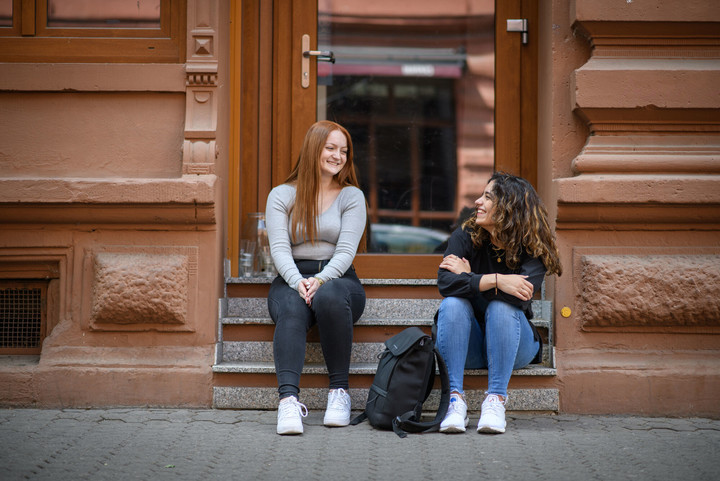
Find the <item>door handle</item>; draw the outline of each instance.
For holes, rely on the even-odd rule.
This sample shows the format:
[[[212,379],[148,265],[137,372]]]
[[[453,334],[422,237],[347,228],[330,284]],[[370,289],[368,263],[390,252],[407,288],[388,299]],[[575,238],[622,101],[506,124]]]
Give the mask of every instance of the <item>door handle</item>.
[[[308,88],[310,84],[310,57],[316,57],[318,61],[326,61],[334,64],[335,60],[334,53],[331,51],[310,50],[310,36],[305,33],[302,37],[301,49],[302,47],[301,72],[301,84],[303,88]]]
[[[303,52],[303,58],[308,58],[312,56],[317,57],[317,61],[324,61],[329,62],[335,64],[335,59],[333,51],[327,51],[307,50]]]

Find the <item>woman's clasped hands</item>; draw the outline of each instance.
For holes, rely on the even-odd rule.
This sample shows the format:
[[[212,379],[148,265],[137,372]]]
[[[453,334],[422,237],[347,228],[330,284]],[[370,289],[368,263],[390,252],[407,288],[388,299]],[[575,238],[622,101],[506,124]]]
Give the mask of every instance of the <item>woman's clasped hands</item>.
[[[297,289],[299,294],[305,301],[308,306],[311,306],[312,300],[320,285],[319,280],[314,277],[309,277],[301,280],[298,285]]]

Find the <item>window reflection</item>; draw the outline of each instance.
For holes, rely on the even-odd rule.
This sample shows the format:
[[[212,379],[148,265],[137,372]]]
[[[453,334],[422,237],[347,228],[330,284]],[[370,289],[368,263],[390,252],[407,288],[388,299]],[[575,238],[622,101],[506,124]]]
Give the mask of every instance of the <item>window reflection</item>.
[[[352,135],[359,178],[369,205],[371,252],[412,253],[436,252],[463,215],[462,208],[469,206],[482,190],[493,169],[494,51],[494,0],[448,0],[439,4],[432,2],[367,2],[363,0],[320,0],[318,23],[318,50],[333,50],[336,64],[318,62],[318,118],[333,120],[345,126]]]
[[[160,28],[160,0],[47,0],[47,26],[63,28]]]
[[[0,27],[12,27],[13,25],[12,17],[13,11],[13,0],[0,0]]]

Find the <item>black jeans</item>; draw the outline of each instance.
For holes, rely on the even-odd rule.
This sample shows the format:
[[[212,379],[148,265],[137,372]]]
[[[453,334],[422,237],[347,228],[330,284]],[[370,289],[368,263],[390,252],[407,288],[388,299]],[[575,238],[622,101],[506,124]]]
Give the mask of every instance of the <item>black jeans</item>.
[[[307,305],[296,290],[288,286],[281,276],[277,276],[271,284],[268,297],[268,306],[270,315],[276,326],[274,336],[274,358],[280,399],[293,395],[298,397],[300,375],[304,364],[307,333],[313,325],[317,324],[323,354],[329,374],[329,389],[348,388],[349,370],[353,333],[353,326],[359,319],[364,309],[366,299],[364,290],[352,266],[343,276],[329,281],[320,286],[312,300],[311,306]],[[326,261],[295,261],[303,277],[309,277],[319,272]]]

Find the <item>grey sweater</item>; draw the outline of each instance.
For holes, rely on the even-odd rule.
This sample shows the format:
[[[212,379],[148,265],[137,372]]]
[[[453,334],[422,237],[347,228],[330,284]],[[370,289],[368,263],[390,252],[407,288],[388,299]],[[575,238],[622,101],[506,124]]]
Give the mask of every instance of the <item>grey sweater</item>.
[[[291,225],[289,212],[294,204],[296,192],[295,185],[283,184],[273,188],[267,199],[266,214],[266,223],[271,254],[276,268],[289,286],[296,289],[302,277],[293,260],[331,260],[316,277],[326,282],[342,276],[352,263],[366,225],[366,205],[364,196],[361,190],[353,186],[344,187],[330,207],[318,217],[318,223],[315,244],[307,240],[301,240],[298,234],[298,243],[292,243],[290,232]]]

